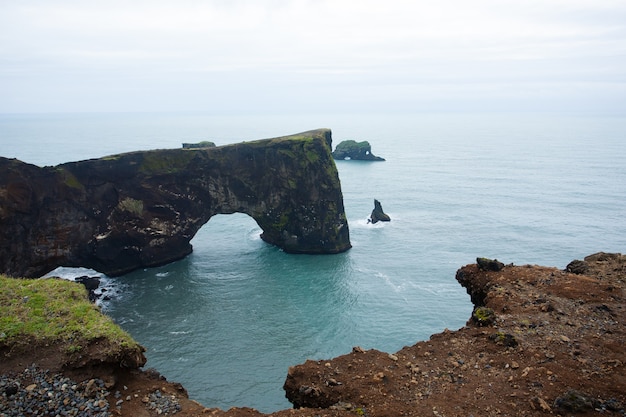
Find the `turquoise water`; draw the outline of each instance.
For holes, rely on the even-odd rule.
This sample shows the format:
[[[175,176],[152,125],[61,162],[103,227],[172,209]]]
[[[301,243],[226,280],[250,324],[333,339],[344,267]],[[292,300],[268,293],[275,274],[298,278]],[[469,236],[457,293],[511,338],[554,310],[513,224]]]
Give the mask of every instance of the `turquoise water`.
[[[332,127],[335,144],[344,139],[369,140],[375,154],[387,158],[386,162],[337,161],[353,248],[344,254],[322,256],[288,255],[262,241],[255,221],[243,214],[214,216],[193,239],[194,252],[182,261],[109,280],[112,297],[102,308],[147,348],[148,363],[171,380],[182,382],[193,398],[210,407],[251,406],[265,412],[290,407],[281,389],[288,367],[308,359],[323,359],[346,353],[355,345],[392,352],[446,329],[462,328],[472,311],[468,295],[454,280],[455,270],[481,256],[496,258],[506,263],[547,265],[562,268],[570,261],[598,251],[626,252],[626,119],[617,117],[546,115],[376,115],[246,116],[112,114],[104,115],[0,115],[1,154],[44,166],[138,149],[177,147],[183,142],[212,140],[219,144],[289,134],[320,127]],[[366,223],[376,197],[393,221],[374,225]]]

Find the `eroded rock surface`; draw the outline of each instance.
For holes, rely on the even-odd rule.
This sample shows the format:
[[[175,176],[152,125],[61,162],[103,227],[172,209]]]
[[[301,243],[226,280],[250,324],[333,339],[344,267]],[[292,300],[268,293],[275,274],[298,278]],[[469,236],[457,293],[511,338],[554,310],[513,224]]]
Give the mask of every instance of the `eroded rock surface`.
[[[472,317],[459,331],[446,331],[392,354],[373,350],[354,348],[352,353],[329,360],[312,361],[290,368],[284,387],[288,398],[298,407],[320,407],[330,410],[339,405],[366,416],[464,416],[581,415],[624,415],[626,404],[626,354],[625,309],[626,255],[598,253],[585,258],[586,275],[576,274],[554,268],[529,265],[523,266],[508,265],[499,270],[481,269],[476,263],[458,269],[456,278],[467,290],[477,310],[490,310],[494,320],[480,323]]]
[[[142,151],[42,168],[13,159],[0,157],[0,272],[15,276],[38,277],[60,266],[83,266],[111,275],[119,275],[139,268],[161,265],[184,257],[192,251],[190,241],[201,227],[215,214],[245,213],[251,216],[263,230],[262,239],[289,252],[321,254],[343,252],[351,247],[338,174],[331,153],[331,132],[326,128],[295,135],[218,147]]]

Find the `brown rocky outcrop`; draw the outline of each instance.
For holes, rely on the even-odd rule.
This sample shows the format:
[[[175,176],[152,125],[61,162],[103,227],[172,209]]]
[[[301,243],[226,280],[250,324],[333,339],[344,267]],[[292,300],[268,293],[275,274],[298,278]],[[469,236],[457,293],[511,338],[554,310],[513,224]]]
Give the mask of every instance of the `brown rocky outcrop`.
[[[60,266],[83,266],[111,275],[120,275],[138,268],[161,265],[184,257],[192,251],[190,242],[198,230],[215,214],[245,213],[251,216],[263,230],[262,238],[288,252],[320,254],[343,252],[351,247],[338,174],[331,153],[331,132],[326,128],[295,135],[223,146],[136,152],[42,168],[13,159],[0,158],[0,272],[13,276],[38,277]]]
[[[284,386],[288,397],[297,407],[315,407],[343,409],[369,416],[461,416],[586,415],[624,415],[626,403],[626,352],[623,347],[626,342],[626,255],[598,253],[585,258],[587,274],[581,275],[558,269],[531,265],[519,266],[508,265],[499,270],[481,269],[476,263],[457,270],[456,279],[468,290],[476,309],[489,309],[495,315],[489,325],[470,318],[466,326],[456,331],[446,331],[392,354],[373,350],[354,348],[352,353],[329,360],[308,361],[290,369]]]

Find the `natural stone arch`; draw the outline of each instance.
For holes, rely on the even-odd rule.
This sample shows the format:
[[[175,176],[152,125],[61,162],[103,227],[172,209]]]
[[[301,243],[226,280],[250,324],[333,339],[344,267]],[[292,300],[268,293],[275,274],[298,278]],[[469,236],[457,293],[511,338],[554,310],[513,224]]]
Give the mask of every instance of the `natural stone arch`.
[[[111,275],[121,275],[137,268],[161,265],[184,257],[192,251],[190,240],[213,215],[240,212],[250,215],[263,230],[262,239],[291,253],[309,253],[322,254],[342,252],[351,247],[338,174],[331,153],[331,132],[327,128],[295,135],[210,148],[157,150],[131,153],[43,168],[0,157],[0,212],[2,248],[0,252],[0,265],[4,273],[16,276],[39,276],[59,266],[83,266]]]

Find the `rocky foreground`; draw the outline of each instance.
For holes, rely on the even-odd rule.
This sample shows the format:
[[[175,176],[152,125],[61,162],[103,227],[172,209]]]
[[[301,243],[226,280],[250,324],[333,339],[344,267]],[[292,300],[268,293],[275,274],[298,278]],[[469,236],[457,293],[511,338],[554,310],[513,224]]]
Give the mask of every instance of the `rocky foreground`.
[[[476,307],[466,326],[456,331],[446,331],[393,354],[354,347],[351,353],[329,360],[309,361],[289,369],[284,387],[287,396],[297,408],[270,414],[274,416],[443,416],[626,415],[626,313],[624,307],[626,280],[626,255],[599,253],[569,264],[565,270],[532,265],[516,266],[485,260],[458,269],[456,278],[467,290]],[[52,346],[46,351],[31,350],[18,357],[0,362],[0,404],[5,406],[17,396],[27,397],[26,389],[54,397],[54,387],[47,391],[31,379],[18,380],[25,367],[38,376],[31,363],[44,362],[50,373],[61,375],[66,386],[75,386],[79,397],[88,396],[86,385],[97,386],[99,415],[143,416],[169,415],[186,416],[260,416],[265,415],[249,408],[237,408],[226,411],[205,407],[189,399],[183,387],[167,381],[156,372],[125,369],[121,367],[68,367],[59,355],[56,364]]]

